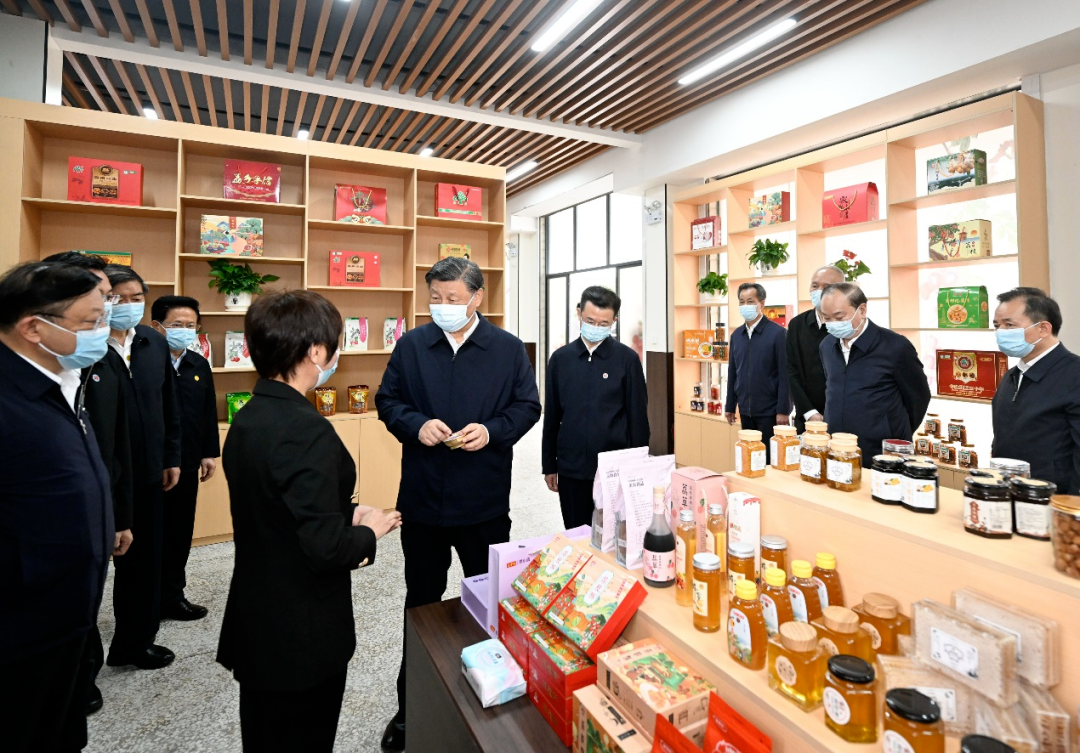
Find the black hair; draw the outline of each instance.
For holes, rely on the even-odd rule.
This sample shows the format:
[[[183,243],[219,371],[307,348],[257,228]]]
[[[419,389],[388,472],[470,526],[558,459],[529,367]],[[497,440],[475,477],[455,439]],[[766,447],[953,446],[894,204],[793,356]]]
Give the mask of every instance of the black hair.
[[[168,295],[160,297],[154,301],[151,307],[151,317],[152,321],[161,322],[165,321],[172,309],[184,307],[192,309],[196,314],[197,320],[201,320],[200,305],[198,300],[187,296]]]
[[[767,293],[765,287],[758,283],[745,282],[740,285],[737,292],[737,294],[740,298],[743,291],[753,289],[759,302],[765,302]]]
[[[863,290],[857,284],[850,282],[843,282],[827,285],[823,290],[822,297],[832,292],[838,292],[845,295],[851,305],[856,309],[865,304],[867,304],[868,300]]]
[[[604,310],[613,310],[615,318],[618,316],[621,306],[621,298],[613,291],[608,288],[601,286],[595,285],[587,287],[583,290],[578,307],[579,312],[583,311],[586,303],[591,303],[599,309]]]
[[[462,280],[471,295],[484,287],[484,280],[482,272],[477,264],[473,261],[457,257],[448,257],[437,262],[425,275],[425,281],[430,286],[433,281],[450,282]]]
[[[108,264],[105,271],[111,284],[114,288],[119,285],[128,282],[138,282],[142,289],[143,295],[149,294],[149,289],[141,277],[130,267],[114,264]]]
[[[1025,314],[1033,323],[1045,321],[1051,324],[1053,336],[1058,337],[1063,321],[1059,304],[1042,290],[1034,287],[1018,287],[998,295],[997,300],[1002,303],[1009,302],[1018,298],[1023,298],[1025,302]]]
[[[338,350],[343,327],[342,317],[333,303],[317,293],[304,290],[286,290],[265,293],[257,297],[245,316],[245,336],[253,364],[262,379],[291,378],[307,356],[312,345],[323,345],[331,355]]]
[[[48,256],[42,261],[68,264],[74,266],[93,271],[105,273],[109,263],[100,255],[86,253],[79,251],[67,251]]]
[[[101,279],[88,270],[68,264],[47,262],[30,262],[12,268],[0,278],[0,331],[8,331],[24,317],[34,315],[62,316],[75,300],[98,288]]]

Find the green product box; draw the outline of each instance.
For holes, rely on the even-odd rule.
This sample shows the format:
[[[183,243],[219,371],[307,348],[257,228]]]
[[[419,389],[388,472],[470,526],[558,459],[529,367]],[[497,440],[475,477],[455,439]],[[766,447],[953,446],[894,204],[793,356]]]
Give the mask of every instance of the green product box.
[[[987,184],[987,160],[985,151],[971,149],[963,152],[933,158],[927,161],[927,188],[928,194]]]
[[[989,329],[988,295],[985,286],[963,287],[940,288],[938,292],[938,327],[944,329]]]
[[[234,415],[251,400],[252,396],[250,392],[234,392],[226,394],[226,401],[228,413],[227,420],[230,425],[233,421]]]

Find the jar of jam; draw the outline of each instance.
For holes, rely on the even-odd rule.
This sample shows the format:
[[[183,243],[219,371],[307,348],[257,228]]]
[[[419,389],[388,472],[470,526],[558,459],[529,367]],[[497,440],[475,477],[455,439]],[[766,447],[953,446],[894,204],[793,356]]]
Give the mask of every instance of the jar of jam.
[[[882,453],[888,455],[893,455],[908,458],[915,456],[915,446],[913,442],[907,440],[897,439],[887,439],[882,441]]]
[[[967,444],[967,431],[963,419],[954,418],[949,421],[947,429],[947,434],[949,442],[955,442],[961,444]]]
[[[766,471],[766,447],[761,441],[762,435],[760,431],[743,429],[738,432],[738,440],[735,446],[735,470],[737,474],[751,478],[756,478],[764,476]]]
[[[829,440],[827,436],[808,433],[803,435],[803,445],[800,451],[800,478],[804,481],[815,484],[825,484],[828,455],[828,448]]]
[[[837,438],[841,435],[833,435],[827,457],[826,482],[829,487],[840,491],[851,492],[856,491],[861,488],[861,452],[856,443],[849,440]]]
[[[935,700],[913,688],[894,688],[886,693],[883,714],[883,750],[888,751],[901,751],[915,753],[944,753],[945,736],[940,707]]]
[[[945,465],[957,465],[957,447],[952,441],[942,441],[939,447],[939,451],[938,458],[939,462]]]
[[[871,474],[871,495],[873,500],[883,504],[896,505],[902,504],[903,498],[903,470],[905,461],[903,457],[886,454],[876,456],[872,459]]]
[[[729,542],[727,556],[728,590],[729,600],[735,597],[737,584],[745,579],[756,583],[756,546],[747,542]]]
[[[1065,495],[1055,495],[1051,501],[1052,538],[1055,569],[1073,578],[1080,578],[1080,497]]]
[[[711,383],[709,387],[709,399],[713,401],[718,401],[722,399],[720,392],[720,385],[716,383]]]
[[[1010,479],[1010,491],[1013,508],[1013,532],[1020,536],[1046,541],[1051,539],[1050,501],[1057,491],[1056,483],[1016,476]]]
[[[1018,753],[1012,746],[985,735],[974,734],[962,737],[960,749],[961,753]]]
[[[970,533],[988,538],[1009,539],[1013,536],[1012,503],[1009,485],[1006,481],[992,478],[974,477],[965,478],[963,497],[964,507],[963,515],[965,530]]]
[[[693,396],[696,398],[700,398],[704,397],[704,390],[703,383],[699,382],[693,385]]]
[[[787,576],[787,565],[788,543],[785,538],[777,535],[762,535],[760,542],[761,549],[759,579],[763,584],[766,571],[770,568],[778,568]]]
[[[999,471],[1003,476],[1007,480],[1014,476],[1030,477],[1030,463],[1022,460],[1007,458],[990,458],[990,469]]]
[[[696,629],[703,632],[718,632],[721,627],[721,598],[723,587],[721,583],[722,575],[721,558],[715,554],[705,553],[694,554],[692,563],[693,571],[692,596],[693,612],[693,624]]]
[[[315,390],[315,400],[319,413],[324,416],[332,416],[336,414],[337,394],[336,387],[320,387]]]
[[[779,425],[774,427],[774,434],[770,441],[770,464],[776,469],[783,472],[799,470],[801,459],[801,442],[797,435],[797,429],[792,426]]]
[[[957,452],[957,460],[959,467],[967,469],[973,469],[978,467],[978,455],[973,445],[969,444],[962,444]]]
[[[868,662],[855,656],[839,655],[828,659],[823,699],[826,715],[826,726],[847,742],[856,743],[868,743],[877,741],[877,705],[874,687],[875,671]]]
[[[938,414],[927,414],[924,423],[924,433],[931,438],[942,438],[942,424]]]
[[[929,457],[931,454],[931,446],[932,438],[926,435],[917,435],[915,439],[915,452],[916,456],[922,456]]]
[[[712,342],[712,353],[714,360],[723,362],[728,360],[729,354],[729,342],[721,340]]]
[[[938,469],[935,463],[923,460],[912,460],[904,463],[903,478],[903,496],[901,504],[907,509],[916,512],[932,514],[937,512],[939,508],[939,496]]]

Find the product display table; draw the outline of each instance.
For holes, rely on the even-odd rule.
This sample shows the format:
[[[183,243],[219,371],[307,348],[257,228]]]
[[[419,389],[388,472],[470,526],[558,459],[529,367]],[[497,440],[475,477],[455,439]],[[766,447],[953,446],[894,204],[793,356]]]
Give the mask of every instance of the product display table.
[[[487,709],[482,708],[478,698],[461,671],[461,651],[465,647],[489,638],[457,598],[409,610],[406,619],[408,749],[419,751],[452,751],[459,753],[474,751],[498,751],[566,753],[567,749],[539,712],[526,697]]]

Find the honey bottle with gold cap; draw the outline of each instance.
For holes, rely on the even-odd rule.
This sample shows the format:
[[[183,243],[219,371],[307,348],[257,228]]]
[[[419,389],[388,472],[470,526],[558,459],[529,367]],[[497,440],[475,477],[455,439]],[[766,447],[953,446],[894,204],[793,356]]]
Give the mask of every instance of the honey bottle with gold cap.
[[[819,646],[816,631],[812,626],[794,621],[782,624],[778,635],[769,639],[767,662],[769,687],[789,699],[805,711],[810,711],[821,705],[824,681],[825,658]]]
[[[876,658],[872,646],[871,634],[860,626],[858,616],[852,610],[838,606],[828,606],[823,609],[822,617],[812,621],[812,625],[817,629],[821,648],[828,656],[845,655],[856,656],[872,663]]]
[[[779,627],[785,623],[795,621],[790,598],[786,585],[787,577],[785,572],[775,567],[771,567],[765,570],[763,588],[758,598],[761,604],[767,632],[770,638],[775,637],[779,632]]]
[[[812,574],[812,579],[818,589],[821,606],[845,606],[842,587],[839,574],[836,569],[836,557],[832,554],[823,552],[816,555],[815,567]]]
[[[911,635],[911,620],[900,612],[899,603],[896,599],[881,593],[868,593],[863,596],[863,601],[852,609],[860,618],[860,626],[870,634],[873,648],[877,654],[895,655],[899,653],[898,640],[899,635]]]
[[[792,564],[792,574],[788,581],[787,589],[791,600],[793,616],[796,621],[808,623],[821,616],[822,609],[817,586],[811,578],[813,571],[809,563],[804,560],[795,560]]]
[[[767,655],[767,633],[761,606],[757,598],[757,587],[752,579],[739,581],[736,587],[736,596],[730,603],[728,615],[728,648],[730,656],[742,665],[754,670],[764,669]]]

